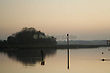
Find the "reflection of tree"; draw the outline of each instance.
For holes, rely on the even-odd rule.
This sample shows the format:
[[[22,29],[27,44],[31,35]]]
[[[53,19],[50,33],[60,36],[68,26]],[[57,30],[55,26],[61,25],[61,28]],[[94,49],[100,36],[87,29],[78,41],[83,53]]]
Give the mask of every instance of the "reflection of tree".
[[[44,65],[45,64],[45,60],[44,62],[46,56],[48,55],[52,55],[56,53],[56,49],[36,49],[34,50],[20,50],[12,51],[8,51],[6,52],[9,57],[10,58],[14,59],[22,63],[27,66],[28,65],[32,65],[32,66],[38,62],[41,62],[41,65]]]

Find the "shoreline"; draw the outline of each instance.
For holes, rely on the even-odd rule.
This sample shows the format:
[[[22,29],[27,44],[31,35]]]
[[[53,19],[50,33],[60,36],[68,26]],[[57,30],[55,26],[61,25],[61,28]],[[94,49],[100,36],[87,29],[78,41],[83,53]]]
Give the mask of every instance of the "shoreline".
[[[54,49],[69,49],[67,48],[71,49],[84,48],[93,48],[106,47],[110,47],[110,45],[68,45],[70,46],[66,45],[3,45],[5,46],[0,46],[0,49],[3,49],[1,50],[5,49],[9,49],[14,48],[12,49],[16,48],[14,49],[18,48],[16,49],[20,48],[25,49],[35,49],[43,48],[47,48],[51,49],[49,48]]]

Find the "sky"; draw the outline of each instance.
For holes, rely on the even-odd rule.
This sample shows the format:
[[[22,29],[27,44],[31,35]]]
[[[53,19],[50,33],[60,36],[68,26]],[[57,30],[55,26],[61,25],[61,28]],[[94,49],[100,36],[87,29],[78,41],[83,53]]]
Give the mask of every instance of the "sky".
[[[105,40],[110,39],[109,29],[110,27],[110,0],[0,0],[0,39],[5,39],[10,35],[21,30],[24,27],[33,27],[37,29],[35,30],[39,30],[43,32],[44,32],[49,35],[53,35],[57,38],[59,39],[59,37],[66,36],[67,32],[68,33],[74,38],[70,38],[73,40]]]

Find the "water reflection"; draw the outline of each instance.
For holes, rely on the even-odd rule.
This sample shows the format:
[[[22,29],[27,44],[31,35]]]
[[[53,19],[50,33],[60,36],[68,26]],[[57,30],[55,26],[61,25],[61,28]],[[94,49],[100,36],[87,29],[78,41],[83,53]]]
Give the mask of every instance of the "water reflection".
[[[1,51],[7,54],[9,58],[16,60],[22,63],[23,65],[28,66],[33,66],[38,62],[42,63],[41,64],[41,65],[45,65],[45,57],[47,56],[54,55],[56,53],[56,49],[22,49],[24,50],[19,49],[17,50],[13,50],[9,51],[11,50],[5,51]]]
[[[103,61],[110,61],[110,59],[100,59]]]
[[[67,59],[68,54],[67,53],[67,49],[57,49],[57,52],[56,49],[44,49],[28,50],[24,50],[10,51],[6,52],[7,54],[7,55],[2,54],[1,52],[0,55],[0,73],[8,73],[6,72],[13,73],[60,73],[58,72],[65,73],[110,73],[110,51],[107,50],[110,48],[106,48],[107,47],[103,48],[96,48],[80,49],[69,49],[69,66],[70,64],[69,70],[67,69],[68,65],[67,66],[68,61]],[[8,55],[9,58],[10,56],[10,60],[7,56]],[[46,57],[49,55],[50,55],[50,57]],[[28,65],[33,65],[31,66],[27,66]],[[24,65],[20,64],[23,63]],[[104,61],[101,60],[103,59]],[[15,62],[18,61],[20,62]],[[103,55],[102,53],[103,51]],[[24,66],[25,64],[26,66]],[[53,55],[55,56],[52,56]],[[13,59],[15,60],[12,60]]]

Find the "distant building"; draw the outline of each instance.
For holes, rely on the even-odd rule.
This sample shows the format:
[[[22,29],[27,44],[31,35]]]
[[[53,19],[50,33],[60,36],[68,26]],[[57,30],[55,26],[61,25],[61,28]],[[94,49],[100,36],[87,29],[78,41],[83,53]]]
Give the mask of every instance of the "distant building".
[[[110,40],[107,40],[107,45],[110,45]]]

